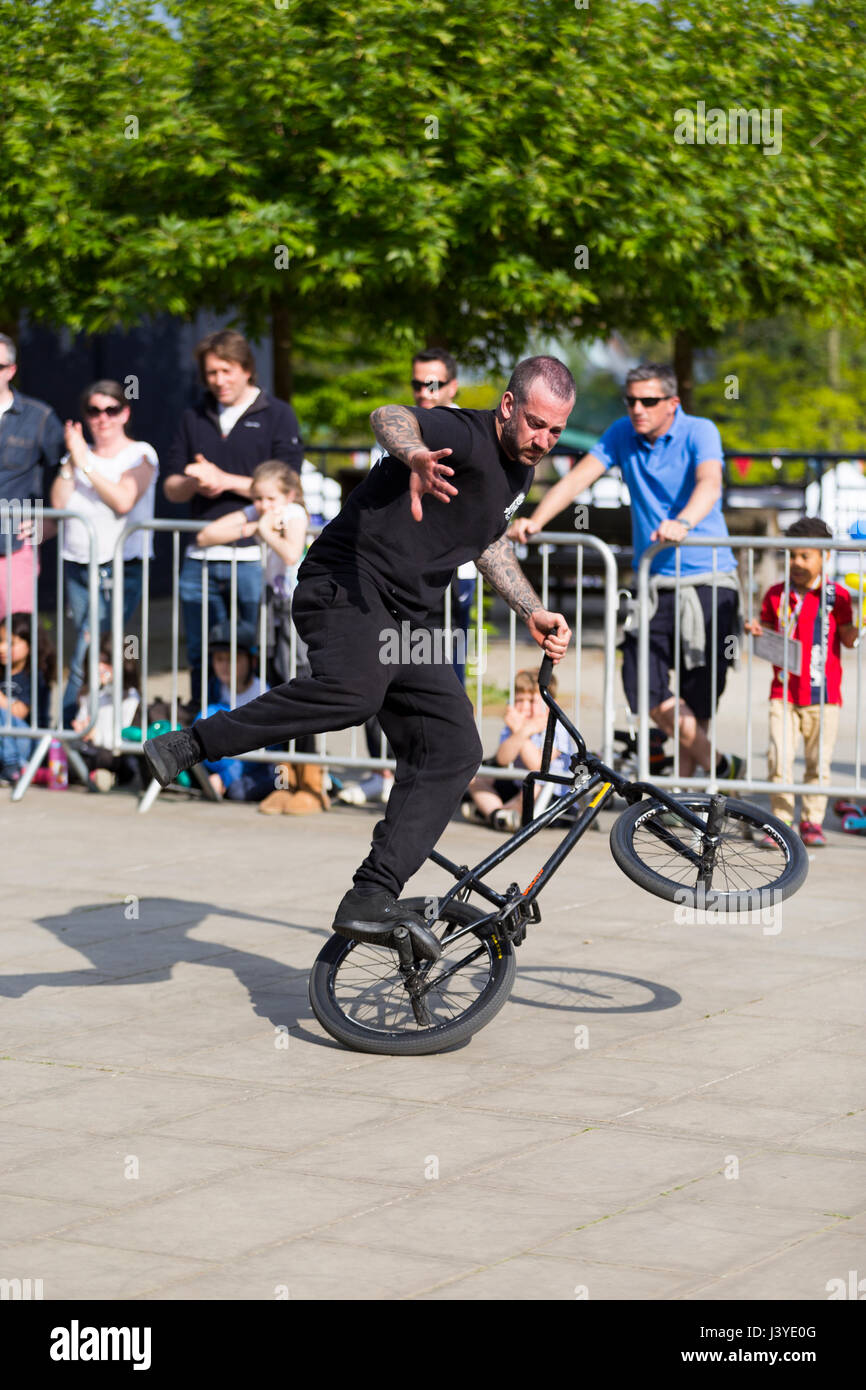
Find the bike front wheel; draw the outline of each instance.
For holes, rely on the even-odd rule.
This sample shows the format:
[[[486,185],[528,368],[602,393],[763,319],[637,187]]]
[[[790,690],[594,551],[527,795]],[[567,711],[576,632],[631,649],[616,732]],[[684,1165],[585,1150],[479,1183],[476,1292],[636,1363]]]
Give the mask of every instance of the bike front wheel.
[[[656,895],[688,907],[705,908],[724,912],[751,911],[782,901],[800,889],[808,873],[808,857],[803,844],[790,827],[757,806],[737,799],[726,799],[718,828],[718,843],[710,876],[702,871],[701,857],[707,841],[702,833],[663,804],[653,800],[636,802],[620,815],[610,831],[610,847],[617,866],[639,886]],[[678,795],[677,802],[707,822],[711,798],[707,795]]]
[[[435,899],[405,899],[401,905],[424,916],[443,946],[440,960],[425,966],[423,1002],[426,1021],[420,1023],[400,971],[398,954],[393,948],[354,942],[334,934],[316,958],[310,978],[309,995],[313,1012],[324,1029],[344,1046],[364,1052],[397,1055],[431,1054],[459,1045],[487,1024],[504,1005],[512,989],[517,967],[511,943],[496,933],[470,931],[451,941],[455,932],[489,916],[468,903],[448,902],[431,918],[430,905]]]

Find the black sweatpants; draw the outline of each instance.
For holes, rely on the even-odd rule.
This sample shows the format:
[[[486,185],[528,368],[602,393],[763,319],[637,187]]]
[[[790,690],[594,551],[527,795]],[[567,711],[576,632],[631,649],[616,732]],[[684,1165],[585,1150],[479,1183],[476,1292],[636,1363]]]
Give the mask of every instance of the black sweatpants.
[[[396,758],[396,775],[384,818],[374,829],[370,852],[353,879],[398,894],[432,850],[481,762],[482,747],[475,728],[472,707],[448,658],[440,664],[391,664],[382,658],[395,654],[387,634],[401,631],[401,618],[387,607],[386,596],[351,576],[335,575],[303,578],[293,594],[293,618],[299,634],[307,645],[311,674],[279,686],[239,708],[199,721],[195,726],[210,761],[281,743],[298,736],[338,730],[363,723],[376,713]]]

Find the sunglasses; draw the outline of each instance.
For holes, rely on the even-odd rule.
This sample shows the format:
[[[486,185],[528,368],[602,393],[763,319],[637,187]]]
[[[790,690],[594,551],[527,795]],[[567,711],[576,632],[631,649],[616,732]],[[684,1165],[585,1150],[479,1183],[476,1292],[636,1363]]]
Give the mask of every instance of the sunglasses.
[[[410,383],[413,391],[418,392],[425,390],[436,392],[440,391],[450,380],[450,378],[442,381],[432,377],[424,380],[413,378]]]
[[[662,401],[673,398],[669,396],[654,397],[652,396],[644,397],[637,397],[626,394],[622,399],[630,410],[638,404],[640,404],[647,408],[652,408],[658,405]]]
[[[88,418],[95,418],[103,414],[112,418],[118,416],[126,407],[116,404],[106,407],[99,407],[92,405],[88,405],[85,410],[85,413]]]

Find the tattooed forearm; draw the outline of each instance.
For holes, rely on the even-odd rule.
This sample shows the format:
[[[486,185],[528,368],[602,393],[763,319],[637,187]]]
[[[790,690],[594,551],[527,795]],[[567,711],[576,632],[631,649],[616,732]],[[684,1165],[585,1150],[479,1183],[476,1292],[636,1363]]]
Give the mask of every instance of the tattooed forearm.
[[[543,604],[524,574],[518,562],[511,542],[503,537],[490,545],[476,561],[477,568],[517,614],[526,621],[535,610],[543,609]]]
[[[405,463],[407,454],[424,444],[417,420],[406,407],[395,405],[381,407],[373,411],[370,417],[370,422],[377,441],[387,452]]]

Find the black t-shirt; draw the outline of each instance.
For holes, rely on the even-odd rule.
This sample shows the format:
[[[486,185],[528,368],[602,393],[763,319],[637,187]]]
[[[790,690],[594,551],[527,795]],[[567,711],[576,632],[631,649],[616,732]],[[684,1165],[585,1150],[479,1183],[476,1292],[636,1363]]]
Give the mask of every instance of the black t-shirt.
[[[299,572],[299,580],[326,572],[346,574],[371,584],[384,594],[388,605],[409,619],[423,619],[436,607],[458,566],[481,555],[504,532],[531,485],[535,469],[510,459],[498,444],[494,412],[437,407],[430,410],[412,408],[425,445],[432,450],[450,448],[453,452],[441,462],[454,470],[448,480],[458,491],[447,504],[427,495],[422,498],[423,521],[414,521],[410,509],[410,469],[401,461],[386,454],[372,469],[367,479],[352,492],[339,515],[330,522],[312,546]]]

